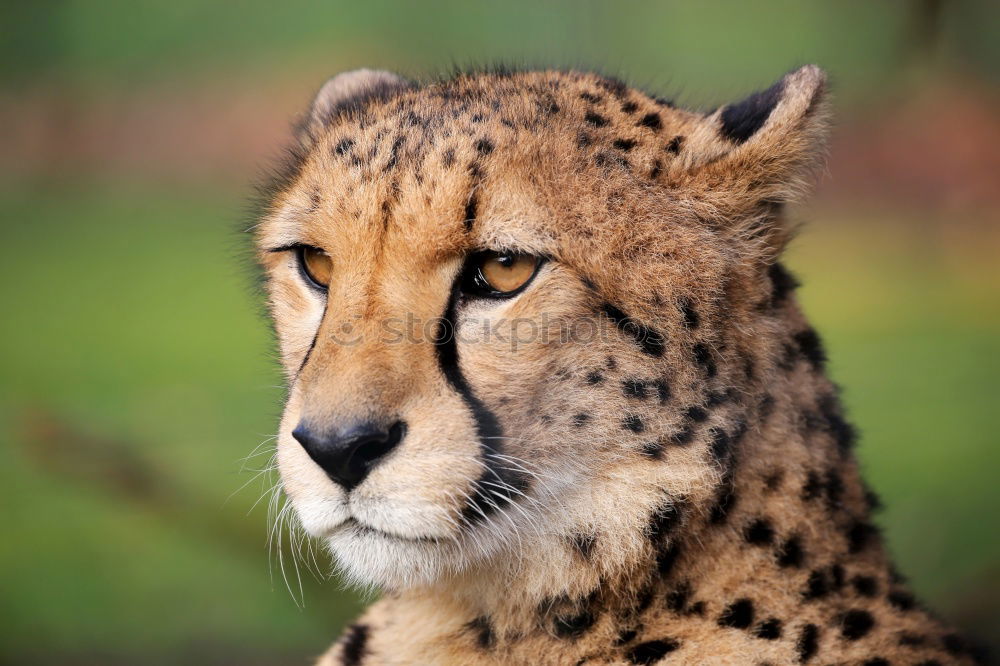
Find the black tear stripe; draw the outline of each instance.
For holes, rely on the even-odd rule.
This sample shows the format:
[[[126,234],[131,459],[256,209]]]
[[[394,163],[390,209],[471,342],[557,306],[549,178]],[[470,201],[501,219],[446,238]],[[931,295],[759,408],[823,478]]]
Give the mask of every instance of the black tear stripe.
[[[627,315],[620,309],[606,302],[602,307],[602,312],[611,319],[622,333],[632,338],[646,354],[655,357],[661,357],[665,349],[665,337],[657,331],[640,323]]]
[[[516,495],[527,489],[528,477],[488,454],[500,452],[502,447],[503,430],[495,415],[475,394],[460,369],[457,346],[455,318],[457,304],[460,293],[460,279],[456,278],[445,312],[438,324],[434,339],[439,364],[442,372],[449,383],[460,396],[473,415],[483,456],[484,472],[474,484],[474,492],[462,514],[470,524],[484,519],[501,506],[500,502],[513,503]]]
[[[310,358],[315,348],[320,330],[325,319],[328,305],[328,301],[325,301],[319,325],[312,339],[305,355],[295,375],[295,380],[299,377]]]

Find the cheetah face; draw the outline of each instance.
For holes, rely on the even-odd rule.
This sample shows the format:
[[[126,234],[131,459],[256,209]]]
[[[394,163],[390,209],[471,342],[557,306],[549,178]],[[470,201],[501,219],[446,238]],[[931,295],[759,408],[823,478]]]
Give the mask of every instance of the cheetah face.
[[[789,76],[746,108],[703,115],[681,111],[599,76],[557,73],[468,76],[418,89],[390,74],[362,70],[335,77],[323,88],[301,128],[290,167],[275,186],[255,233],[289,389],[277,443],[282,484],[305,530],[328,543],[343,571],[354,581],[391,587],[419,585],[492,567],[562,571],[576,557],[590,557],[594,534],[610,535],[593,575],[625,566],[642,553],[651,512],[662,516],[679,503],[707,502],[724,471],[728,442],[739,434],[715,425],[738,417],[737,393],[753,374],[734,360],[757,340],[748,319],[755,303],[768,297],[767,261],[784,232],[766,224],[803,166],[789,133],[813,105],[822,75],[808,67]],[[724,196],[750,178],[758,181],[752,196]],[[767,173],[754,166],[770,151]]]

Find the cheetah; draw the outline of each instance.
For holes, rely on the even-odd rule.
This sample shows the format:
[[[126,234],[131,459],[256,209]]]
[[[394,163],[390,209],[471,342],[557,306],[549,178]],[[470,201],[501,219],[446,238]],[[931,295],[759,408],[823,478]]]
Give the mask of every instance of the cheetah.
[[[296,127],[287,158],[264,188],[254,234],[288,389],[276,447],[282,488],[304,530],[327,545],[344,579],[383,594],[317,663],[326,666],[429,664],[965,664],[979,660],[976,649],[920,606],[892,566],[872,517],[878,500],[863,482],[852,449],[856,438],[825,369],[824,347],[795,300],[796,280],[779,261],[796,228],[785,209],[806,194],[822,160],[829,116],[825,73],[806,65],[746,99],[705,113],[688,111],[608,77],[579,71],[474,71],[419,85],[386,71],[356,70],[330,78]]]

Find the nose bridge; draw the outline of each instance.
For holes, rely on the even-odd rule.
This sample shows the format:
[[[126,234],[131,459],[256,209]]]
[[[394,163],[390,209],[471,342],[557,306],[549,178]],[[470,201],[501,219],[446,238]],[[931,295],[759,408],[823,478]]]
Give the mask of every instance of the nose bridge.
[[[433,357],[433,346],[425,334],[423,323],[436,316],[432,313],[419,312],[419,304],[408,287],[410,283],[397,267],[375,266],[359,275],[349,276],[336,292],[332,292],[311,353],[300,377],[303,393],[303,416],[312,420],[395,419],[409,393],[420,387],[419,377]]]

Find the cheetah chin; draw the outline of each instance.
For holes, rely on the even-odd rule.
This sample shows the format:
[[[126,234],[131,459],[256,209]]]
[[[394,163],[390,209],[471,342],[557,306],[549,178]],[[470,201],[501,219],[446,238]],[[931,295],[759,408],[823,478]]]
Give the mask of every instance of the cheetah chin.
[[[871,518],[876,498],[862,481],[853,451],[855,434],[825,373],[826,353],[795,299],[796,282],[779,260],[795,229],[785,208],[806,193],[820,164],[829,120],[825,74],[806,65],[759,93],[707,113],[688,111],[610,78],[576,71],[478,71],[420,84],[383,71],[356,70],[330,78],[298,125],[287,159],[263,188],[254,235],[289,392],[276,444],[282,487],[304,529],[327,545],[347,580],[384,593],[321,659],[320,664],[777,664],[782,663],[921,664],[970,663],[978,653],[918,605],[894,571]]]

